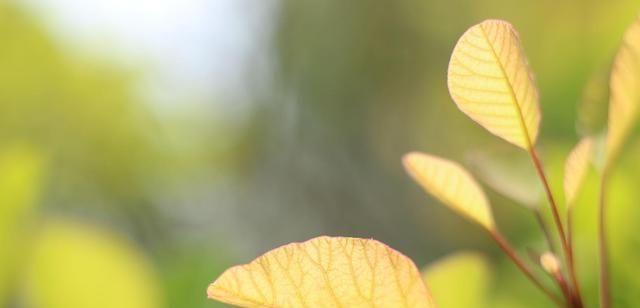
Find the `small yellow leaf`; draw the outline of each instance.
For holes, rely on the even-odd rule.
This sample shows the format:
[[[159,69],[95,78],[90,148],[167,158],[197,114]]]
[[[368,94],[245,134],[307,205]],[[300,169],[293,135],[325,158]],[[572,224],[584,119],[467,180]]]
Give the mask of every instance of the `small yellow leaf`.
[[[470,252],[463,252],[454,254],[427,266],[423,271],[423,278],[430,283],[431,289],[434,299],[441,307],[450,308],[459,308],[488,307],[486,302],[491,280],[491,273],[488,262],[481,254]]]
[[[479,185],[469,173],[457,163],[424,153],[413,152],[403,156],[403,163],[408,173],[428,192],[458,213],[478,223],[489,230],[493,230],[495,226],[489,203],[483,191]]]
[[[593,139],[589,137],[584,137],[576,146],[569,155],[565,163],[564,185],[565,197],[567,206],[572,206],[575,200],[575,198],[583,183],[586,175],[593,155],[594,147]]]
[[[640,19],[638,19],[627,30],[624,36],[622,44],[618,51],[613,63],[610,81],[610,95],[609,110],[608,131],[606,151],[606,161],[605,166],[609,166],[617,155],[633,127],[638,115],[640,103]]]
[[[549,252],[544,252],[540,257],[540,264],[545,271],[550,274],[555,274],[560,272],[561,268],[560,262],[556,256],[553,253]]]
[[[300,243],[292,243],[270,251],[248,264],[233,267],[224,272],[219,278],[210,285],[207,291],[209,298],[241,307],[270,307],[274,308],[291,307],[435,307],[428,291],[414,263],[404,255],[375,240],[340,237],[330,237],[322,236]]]
[[[537,90],[517,33],[510,23],[499,20],[487,20],[468,29],[457,42],[451,57],[448,70],[448,83],[449,91],[458,108],[490,132],[521,148],[528,149],[532,148],[536,141],[539,127],[540,115]]]

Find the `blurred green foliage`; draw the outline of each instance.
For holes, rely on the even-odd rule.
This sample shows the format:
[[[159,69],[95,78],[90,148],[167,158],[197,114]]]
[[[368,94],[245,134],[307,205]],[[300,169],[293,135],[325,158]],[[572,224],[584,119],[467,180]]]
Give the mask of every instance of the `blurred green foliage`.
[[[437,304],[441,307],[457,308],[476,307],[487,307],[487,296],[491,286],[492,274],[492,270],[482,254],[467,252],[459,252],[431,264],[423,270],[423,276]]]
[[[52,182],[51,192],[59,196],[70,189],[74,189],[73,200],[55,200],[66,205],[83,203],[85,207],[95,203],[95,195],[102,195],[104,199],[113,198],[113,206],[130,204],[144,192],[143,185],[139,180],[143,173],[153,164],[155,155],[149,139],[145,137],[145,130],[152,127],[150,120],[134,101],[130,74],[108,64],[68,52],[56,44],[42,26],[30,16],[11,5],[1,4],[0,9],[0,37],[2,41],[0,52],[0,66],[3,72],[0,77],[0,140],[10,140],[16,138],[37,144],[50,158],[51,173],[57,180]]]
[[[117,237],[92,227],[62,220],[52,220],[44,223],[34,244],[26,280],[27,306],[52,308],[93,307],[152,308],[161,306],[162,297],[157,278],[147,259],[139,254],[136,248]]]
[[[33,217],[41,183],[43,160],[35,150],[23,144],[17,144],[0,151],[0,244],[2,248],[0,252],[0,304],[7,302],[12,284],[19,272],[17,271],[22,261],[30,234],[29,226],[33,223]]]

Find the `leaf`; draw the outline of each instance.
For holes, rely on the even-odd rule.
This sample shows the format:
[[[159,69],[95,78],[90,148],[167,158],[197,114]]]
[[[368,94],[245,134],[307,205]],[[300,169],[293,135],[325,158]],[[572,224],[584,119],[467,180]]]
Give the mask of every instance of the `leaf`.
[[[457,42],[452,54],[448,70],[448,85],[450,94],[460,110],[493,134],[515,145],[527,150],[533,147],[536,141],[539,129],[540,115],[537,90],[517,33],[509,23],[501,20],[487,20],[468,29]]]
[[[577,131],[582,135],[593,135],[600,134],[606,126],[607,122],[607,112],[609,96],[609,77],[610,69],[608,66],[595,70],[588,79],[584,88],[577,112]]]
[[[491,280],[491,272],[487,261],[480,253],[466,252],[454,254],[427,266],[423,271],[423,277],[425,281],[429,281],[434,300],[442,307],[453,308],[487,307],[486,301]]]
[[[606,161],[605,166],[609,166],[618,154],[625,140],[633,128],[638,115],[640,100],[640,19],[638,19],[627,30],[624,36],[622,44],[615,57],[613,64],[610,81],[610,95],[608,129],[607,143],[606,148]]]
[[[577,194],[582,186],[590,164],[594,151],[594,143],[593,139],[589,137],[584,137],[576,146],[569,155],[565,163],[564,185],[565,197],[567,206],[572,206],[575,200]]]
[[[485,151],[473,153],[468,160],[472,167],[472,171],[479,176],[480,180],[482,181],[495,191],[529,208],[534,208],[539,205],[543,195],[543,188],[533,168],[531,168],[529,157],[516,155],[510,151]]]
[[[414,179],[419,184],[428,192],[433,195],[446,205],[458,213],[467,218],[478,223],[489,230],[495,229],[495,226],[489,203],[482,189],[469,173],[457,163],[424,153],[413,152],[406,154],[403,158],[403,163],[407,171]]]
[[[110,233],[91,226],[65,220],[51,220],[46,223],[36,240],[27,276],[27,291],[29,307],[66,308],[151,308],[162,307],[161,295],[157,277],[149,261],[137,248],[126,241]]]
[[[561,269],[560,261],[558,259],[553,253],[549,252],[544,252],[540,257],[539,263],[546,272],[553,275],[560,273]]]
[[[17,271],[27,248],[30,222],[35,218],[36,206],[40,191],[44,163],[40,154],[32,148],[23,144],[15,144],[0,151],[0,248],[0,286],[0,303],[6,303],[6,297],[16,279]]]
[[[226,303],[243,307],[271,307],[275,308],[288,307],[435,307],[420,274],[412,261],[402,254],[375,240],[340,237],[330,237],[322,236],[300,243],[292,243],[270,251],[248,264],[233,267],[224,272],[219,278],[210,285],[207,291],[209,297]]]

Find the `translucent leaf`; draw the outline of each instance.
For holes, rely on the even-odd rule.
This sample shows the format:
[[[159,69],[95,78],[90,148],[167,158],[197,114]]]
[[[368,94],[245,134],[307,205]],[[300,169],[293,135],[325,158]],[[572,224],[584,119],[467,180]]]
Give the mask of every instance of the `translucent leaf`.
[[[338,237],[318,237],[302,243],[292,243],[270,251],[248,264],[233,267],[224,272],[217,280],[210,285],[207,291],[209,297],[229,304],[248,307],[434,307],[431,297],[414,263],[404,255],[375,240]]]
[[[606,151],[606,166],[610,165],[612,160],[615,159],[626,138],[629,134],[633,127],[638,114],[640,103],[640,20],[636,20],[631,27],[627,29],[623,39],[623,42],[616,55],[613,64],[610,81],[610,95],[609,110],[608,131]]]
[[[593,135],[601,133],[606,126],[607,118],[607,112],[609,96],[609,75],[610,69],[607,67],[596,70],[589,78],[583,90],[582,95],[577,112],[577,131],[582,135]]]
[[[568,206],[572,206],[579,191],[583,183],[593,156],[594,148],[593,138],[585,137],[576,146],[569,155],[565,163],[564,184],[564,188],[566,203]]]
[[[490,132],[524,149],[530,149],[535,143],[538,134],[540,115],[537,90],[517,33],[508,22],[497,20],[487,20],[468,29],[457,42],[450,60],[448,72],[448,83],[449,91],[458,108]]]
[[[85,225],[59,220],[46,223],[36,241],[27,281],[27,292],[29,307],[40,308],[152,308],[162,307],[161,296],[156,276],[147,259],[136,248],[125,241],[107,232]]]
[[[491,231],[495,226],[489,203],[482,189],[468,172],[457,163],[424,153],[412,152],[404,156],[403,161],[405,168],[412,177],[428,192],[436,197],[446,205],[458,213],[478,223]]]
[[[488,262],[481,254],[469,252],[453,254],[428,266],[423,271],[423,276],[425,281],[429,281],[434,300],[442,307],[451,308],[460,308],[487,307],[486,298],[489,288],[491,280],[491,273]]]
[[[472,167],[472,171],[479,176],[480,180],[482,181],[495,191],[507,197],[512,199],[522,205],[533,208],[539,205],[543,195],[543,189],[534,169],[531,166],[530,158],[525,155],[521,156],[515,155],[510,151],[489,151],[485,152],[476,152],[470,156],[469,161]]]

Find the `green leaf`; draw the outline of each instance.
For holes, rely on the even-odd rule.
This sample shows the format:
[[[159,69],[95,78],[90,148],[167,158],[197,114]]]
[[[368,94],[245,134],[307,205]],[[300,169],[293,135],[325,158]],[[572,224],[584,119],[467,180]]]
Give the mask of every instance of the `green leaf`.
[[[537,207],[542,199],[543,193],[543,189],[528,156],[519,156],[509,151],[485,151],[483,152],[475,152],[469,159],[472,169],[485,184],[495,191],[527,207],[532,208]]]
[[[426,267],[423,271],[423,277],[429,283],[434,299],[440,307],[451,308],[458,308],[487,307],[486,300],[492,277],[490,269],[487,261],[481,254],[472,252],[462,252],[444,258]]]
[[[63,220],[55,220],[45,224],[36,241],[27,279],[27,296],[32,308],[152,308],[161,307],[161,294],[154,270],[145,256],[132,244],[104,230],[100,230],[90,226]]]
[[[30,221],[33,216],[37,199],[39,194],[42,174],[42,157],[32,148],[22,144],[17,144],[0,151],[0,244],[3,248],[0,248],[0,306],[4,303],[7,290],[16,274],[16,270],[24,252],[26,238]]]

